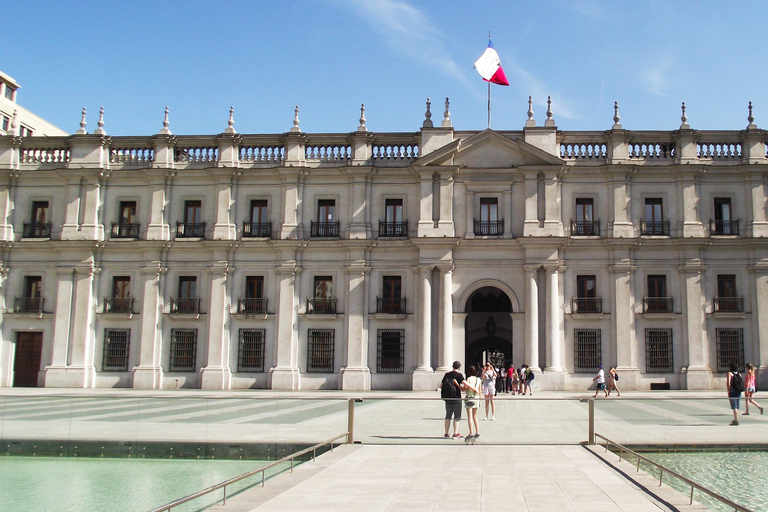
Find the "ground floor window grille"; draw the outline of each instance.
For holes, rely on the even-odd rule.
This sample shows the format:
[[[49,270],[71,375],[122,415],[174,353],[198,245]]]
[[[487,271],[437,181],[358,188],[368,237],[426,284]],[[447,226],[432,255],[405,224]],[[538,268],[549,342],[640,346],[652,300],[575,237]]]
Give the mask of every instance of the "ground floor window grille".
[[[265,329],[239,329],[239,336],[238,372],[264,372],[264,355],[265,333]]]
[[[102,371],[128,371],[128,354],[130,338],[130,329],[105,329],[104,337],[103,358]]]
[[[743,328],[716,328],[716,335],[717,359],[717,372],[728,372],[730,369],[730,364],[735,363],[740,371],[744,371],[744,351]]]
[[[170,371],[195,371],[196,365],[196,353],[197,329],[171,329]]]
[[[673,340],[672,329],[645,329],[646,353],[646,373],[670,373],[674,371],[673,362]]]
[[[382,373],[404,373],[404,329],[378,329],[377,372]]]
[[[322,373],[332,373],[334,369],[334,345],[335,331],[332,329],[308,329],[308,343],[307,372]]]
[[[602,361],[601,352],[601,329],[574,329],[574,345],[575,351],[574,364],[576,373],[596,373]]]

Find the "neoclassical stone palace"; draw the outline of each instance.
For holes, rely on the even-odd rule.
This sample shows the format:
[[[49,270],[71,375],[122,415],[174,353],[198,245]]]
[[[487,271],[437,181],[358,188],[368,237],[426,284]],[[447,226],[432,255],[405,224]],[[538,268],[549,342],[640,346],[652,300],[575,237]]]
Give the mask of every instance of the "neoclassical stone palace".
[[[421,131],[402,133],[368,132],[363,107],[358,128],[350,133],[310,134],[300,130],[297,107],[292,129],[283,134],[251,135],[236,133],[232,111],[224,133],[208,136],[172,135],[167,117],[155,136],[109,137],[101,116],[95,133],[87,133],[84,113],[78,133],[57,137],[0,135],[0,237],[2,244],[0,283],[0,386],[177,388],[368,389],[433,389],[454,360],[468,364],[485,360],[534,368],[538,389],[585,390],[599,365],[618,367],[623,389],[711,389],[722,386],[729,363],[757,365],[762,385],[768,385],[768,295],[767,132],[755,126],[750,103],[747,128],[740,131],[701,131],[690,128],[683,105],[682,125],[675,131],[630,131],[622,128],[617,105],[610,131],[564,132],[557,128],[550,108],[543,126],[536,126],[531,107],[523,130],[454,131],[447,100],[442,122],[433,122],[429,103]]]

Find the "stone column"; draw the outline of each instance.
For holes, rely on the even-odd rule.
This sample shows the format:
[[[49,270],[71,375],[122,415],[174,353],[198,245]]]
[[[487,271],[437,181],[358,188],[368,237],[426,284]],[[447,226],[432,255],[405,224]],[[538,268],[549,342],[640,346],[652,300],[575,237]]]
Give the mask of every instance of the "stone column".
[[[560,269],[556,268],[546,269],[548,287],[547,294],[548,301],[547,322],[548,327],[547,338],[547,358],[545,371],[562,372],[561,357],[562,344],[560,335],[561,315],[559,285]]]
[[[271,376],[271,389],[296,390],[300,389],[300,371],[298,365],[298,297],[296,287],[296,281],[301,269],[297,266],[295,261],[286,261],[276,268],[276,274],[279,280],[279,288],[278,307],[276,312],[277,322],[276,350],[277,354],[277,365],[270,370]]]
[[[166,269],[162,267],[160,260],[141,268],[141,274],[143,281],[143,293],[141,305],[141,315],[139,359],[139,365],[133,368],[133,387],[139,389],[161,389],[163,384],[162,352],[163,348],[162,340],[161,283],[161,277],[165,275]]]
[[[622,387],[629,389],[637,389],[640,377],[637,362],[638,353],[637,348],[637,337],[635,329],[635,316],[634,305],[636,301],[633,290],[633,278],[636,267],[632,263],[629,255],[631,248],[627,248],[620,253],[615,255],[614,263],[611,268],[613,279],[613,301],[611,316],[612,330],[614,334],[613,349],[616,360],[617,370],[621,375]]]
[[[46,387],[53,386],[55,381],[59,386],[60,380],[53,375],[65,373],[69,362],[71,349],[70,345],[71,313],[74,285],[72,269],[58,268],[57,273],[57,280],[56,299],[54,312],[52,364],[46,367],[45,383]]]
[[[369,270],[364,260],[359,260],[347,266],[348,289],[345,319],[347,346],[347,360],[341,377],[343,390],[356,391],[369,391],[371,383],[370,369],[368,365],[368,334],[366,322],[367,302],[367,284],[366,275]]]
[[[417,313],[417,352],[416,356],[417,366],[414,370],[412,378],[412,390],[434,390],[434,373],[430,363],[431,359],[431,279],[432,267],[422,266],[417,268],[419,285],[419,303]]]
[[[538,298],[538,286],[537,279],[538,267],[526,266],[524,268],[527,276],[526,315],[526,342],[525,361],[531,369],[539,370],[539,327]]]
[[[10,350],[6,349],[11,340],[12,333],[6,333],[0,328],[0,355],[0,387],[8,387],[12,386],[12,382],[10,369],[13,368],[13,363],[10,359]],[[6,284],[8,275],[8,268],[5,262],[0,260],[0,326],[4,325],[3,322],[6,309],[7,300],[6,296],[7,290]],[[3,368],[4,362],[8,373],[4,373]],[[5,360],[4,355],[9,358]]]
[[[688,365],[685,375],[686,377],[686,389],[712,389],[712,371],[708,364],[708,356],[706,346],[706,323],[704,311],[705,298],[704,289],[704,283],[702,277],[706,268],[699,259],[688,259],[681,269],[681,275],[684,279],[685,293],[683,307],[684,314],[683,329],[683,337],[688,357]]]
[[[754,269],[753,278],[753,292],[755,308],[753,310],[753,316],[757,325],[754,331],[757,338],[753,345],[754,347],[753,352],[758,366],[757,371],[758,389],[765,389],[768,385],[768,266],[762,265],[756,265]]]
[[[453,266],[446,268],[440,268],[439,313],[439,341],[438,364],[437,372],[448,371],[452,370],[453,356],[453,325],[452,316],[453,312],[452,301],[452,274]]]
[[[210,296],[207,319],[207,358],[206,365],[201,369],[202,376],[201,385],[202,389],[211,389],[222,390],[231,389],[231,369],[229,365],[230,346],[229,331],[229,319],[228,310],[230,303],[227,291],[228,287],[228,274],[232,270],[225,261],[213,263],[208,269],[210,276]]]

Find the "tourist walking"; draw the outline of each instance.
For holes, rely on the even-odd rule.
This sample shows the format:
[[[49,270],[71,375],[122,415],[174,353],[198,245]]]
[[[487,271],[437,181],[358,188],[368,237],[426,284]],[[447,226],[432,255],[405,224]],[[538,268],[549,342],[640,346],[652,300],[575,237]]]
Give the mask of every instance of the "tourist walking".
[[[514,376],[516,372],[513,366],[509,366],[506,373],[506,379],[507,393],[511,392],[514,396],[515,390],[513,386]]]
[[[495,408],[494,397],[496,392],[495,387],[496,373],[491,364],[489,363],[485,363],[482,378],[482,391],[485,398],[485,420],[489,420],[489,407],[491,415],[490,417],[491,421],[495,421]]]
[[[477,375],[477,370],[473,364],[468,369],[468,376],[464,383],[464,387],[466,391],[465,400],[465,406],[467,410],[467,414],[469,434],[467,435],[467,439],[475,438],[479,438],[479,423],[477,414],[481,397],[482,380]]]
[[[523,394],[526,394],[526,390],[529,395],[532,395],[532,389],[531,384],[535,377],[533,370],[526,365],[525,367],[524,380],[524,385]]]
[[[462,406],[461,393],[462,385],[464,378],[459,370],[462,364],[458,361],[454,361],[452,366],[453,370],[445,374],[440,384],[441,398],[444,400],[446,413],[445,420],[445,438],[451,438],[449,432],[451,420],[453,420],[453,439],[461,439],[462,437],[458,432]]]
[[[752,398],[756,390],[756,376],[754,367],[750,362],[746,366],[745,393],[745,411],[742,415],[749,415],[749,404],[751,403],[759,409],[761,416],[763,413],[763,408]]]
[[[524,396],[524,389],[525,383],[526,373],[528,366],[527,364],[523,364],[520,369],[519,372],[519,393]]]
[[[497,393],[507,393],[506,378],[506,370],[503,365],[499,367],[498,371],[497,386],[496,384]]]
[[[608,392],[606,388],[604,371],[602,365],[599,365],[599,370],[597,375],[593,378],[593,382],[596,382],[596,391],[592,398],[597,397],[600,390],[604,391],[606,397],[608,397]]]
[[[738,411],[740,406],[740,400],[741,394],[745,389],[743,377],[739,374],[737,365],[734,363],[730,363],[730,370],[727,375],[726,386],[733,415],[733,421],[729,424],[735,426],[739,425]]]
[[[615,367],[611,367],[609,371],[609,378],[607,395],[610,396],[612,390],[616,390],[618,396],[621,396],[621,394],[617,384],[619,377]]]

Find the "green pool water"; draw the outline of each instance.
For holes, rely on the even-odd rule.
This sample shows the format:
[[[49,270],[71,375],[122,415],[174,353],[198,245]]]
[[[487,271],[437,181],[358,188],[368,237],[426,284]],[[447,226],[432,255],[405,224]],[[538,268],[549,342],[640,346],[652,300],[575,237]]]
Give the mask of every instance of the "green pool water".
[[[768,479],[765,472],[768,467],[768,452],[761,451],[751,452],[689,452],[667,453],[643,453],[649,458],[741,505],[756,511],[768,511]],[[694,499],[715,511],[728,511],[733,510],[699,493],[694,493]],[[679,484],[677,480],[665,477],[664,481],[687,495],[690,491],[689,486]],[[658,472],[644,467],[648,472],[658,476]]]
[[[0,512],[89,511],[127,512],[146,511],[264,465],[267,461],[257,461],[157,459],[71,458],[0,456]],[[172,510],[177,511],[199,510],[221,499],[221,490]],[[237,484],[227,490],[228,496],[244,487],[260,481],[258,477],[244,480],[245,484]],[[278,470],[268,472],[268,476],[274,473]]]

